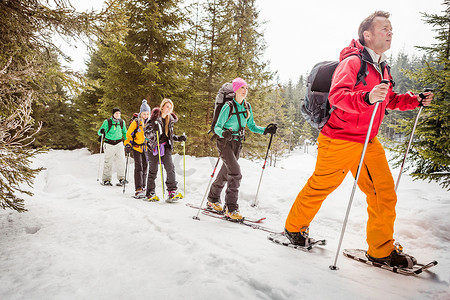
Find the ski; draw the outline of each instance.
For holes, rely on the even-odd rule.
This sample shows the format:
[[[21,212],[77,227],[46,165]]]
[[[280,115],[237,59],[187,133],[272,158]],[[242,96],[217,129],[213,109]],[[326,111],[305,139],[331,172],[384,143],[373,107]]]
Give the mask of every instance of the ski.
[[[286,237],[284,232],[279,233],[269,234],[268,239],[277,244],[300,250],[307,252],[308,252],[317,246],[322,246],[326,245],[326,240],[324,239],[318,240],[310,239],[311,241],[308,246],[304,246],[296,245],[292,244],[287,237]]]
[[[233,220],[223,215],[207,210],[204,210],[203,209],[202,214],[219,219],[234,223],[240,224],[256,229],[264,231],[271,233],[275,233],[277,232],[273,230],[263,226],[257,224],[253,222],[249,222],[245,217],[243,220]]]
[[[248,222],[253,223],[260,223],[267,218],[264,217],[260,218],[247,218],[246,216],[245,220]],[[221,213],[209,208],[200,208],[201,210],[205,212],[209,212],[215,214],[219,216],[223,216],[225,214]],[[195,205],[190,203],[186,203],[186,206],[199,210],[199,207]]]
[[[437,265],[438,261],[433,261],[429,263],[425,264],[418,264],[414,265],[411,269],[406,268],[394,267],[379,263],[370,261],[366,255],[366,251],[361,249],[345,249],[343,252],[344,256],[366,264],[396,273],[408,276],[413,276],[417,275],[430,268]]]

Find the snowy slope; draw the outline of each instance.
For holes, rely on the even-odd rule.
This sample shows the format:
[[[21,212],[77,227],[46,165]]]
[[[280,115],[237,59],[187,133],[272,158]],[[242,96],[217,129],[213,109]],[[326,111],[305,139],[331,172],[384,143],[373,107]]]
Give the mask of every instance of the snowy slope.
[[[20,214],[12,211],[0,211],[0,299],[307,299],[450,299],[450,228],[449,214],[450,194],[436,184],[411,180],[406,174],[402,177],[397,208],[396,237],[409,252],[425,263],[434,259],[440,263],[426,273],[414,278],[407,277],[367,266],[339,255],[337,264],[341,270],[331,271],[328,267],[334,260],[343,219],[353,183],[349,175],[344,182],[325,202],[311,226],[311,236],[328,239],[328,245],[308,253],[276,245],[267,240],[267,233],[247,227],[200,215],[201,221],[192,220],[197,211],[184,205],[187,201],[199,205],[207,186],[215,159],[187,157],[187,196],[181,203],[150,203],[131,198],[133,191],[133,165],[129,164],[131,182],[123,195],[121,187],[102,187],[96,181],[99,155],[90,155],[86,149],[71,151],[53,151],[37,156],[33,165],[48,168],[37,177],[34,187],[34,196],[26,198],[27,213]],[[295,197],[314,169],[315,157],[299,150],[271,167],[266,168],[260,193],[260,204],[257,209],[250,206],[254,198],[263,163],[240,159],[243,177],[240,193],[240,209],[245,216],[266,216],[265,226],[281,231],[287,214]],[[343,243],[343,248],[366,248],[365,236],[366,208],[363,193],[357,191]],[[182,157],[175,155],[175,162],[178,174],[179,188],[183,190]],[[157,193],[162,196],[161,188],[158,184]]]

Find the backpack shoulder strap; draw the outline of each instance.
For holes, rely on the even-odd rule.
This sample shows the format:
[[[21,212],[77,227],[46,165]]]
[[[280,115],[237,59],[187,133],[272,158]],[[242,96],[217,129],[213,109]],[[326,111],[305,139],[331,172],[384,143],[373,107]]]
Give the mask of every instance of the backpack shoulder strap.
[[[239,128],[238,132],[239,131],[241,131],[243,127],[242,126],[240,117],[240,113],[239,112],[236,104],[233,100],[233,106],[235,110],[235,113],[237,117]]]
[[[363,60],[361,55],[357,55],[359,58],[361,63],[360,68],[357,75],[357,78],[355,86],[362,82],[365,87],[367,84],[365,78],[368,74],[367,62],[364,60]]]
[[[395,87],[395,82],[392,77],[391,72],[391,68],[385,61],[381,63],[381,67],[384,74],[384,70],[386,69],[389,75],[389,78],[388,78],[392,85],[392,87]]]
[[[107,133],[111,130],[112,126],[112,119],[110,118],[108,119],[107,120],[108,124],[108,128],[106,132]]]
[[[224,105],[226,104],[227,105],[231,108],[229,110],[229,114],[227,120],[228,121],[231,117],[233,113],[234,103],[234,101],[233,100],[229,100],[225,102]]]
[[[136,123],[136,127],[131,134],[131,135],[134,141],[136,134],[136,133],[139,129],[139,119],[135,119],[131,124]]]

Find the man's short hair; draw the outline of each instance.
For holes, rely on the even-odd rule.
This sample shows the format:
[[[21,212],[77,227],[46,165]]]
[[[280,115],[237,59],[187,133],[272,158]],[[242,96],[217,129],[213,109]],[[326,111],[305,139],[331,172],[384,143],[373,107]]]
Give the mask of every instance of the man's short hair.
[[[369,31],[372,27],[373,22],[376,17],[383,17],[387,18],[391,17],[389,12],[381,11],[376,11],[370,15],[365,19],[362,22],[359,27],[358,32],[359,40],[363,45],[365,44],[364,37],[364,31]]]

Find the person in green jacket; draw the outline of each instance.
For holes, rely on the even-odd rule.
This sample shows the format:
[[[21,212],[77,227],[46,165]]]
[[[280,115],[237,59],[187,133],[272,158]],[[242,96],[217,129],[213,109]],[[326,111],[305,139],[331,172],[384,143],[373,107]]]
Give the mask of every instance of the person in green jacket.
[[[104,165],[101,185],[112,186],[111,180],[112,176],[112,166],[114,161],[116,163],[117,177],[119,181],[118,186],[123,186],[125,183],[125,157],[124,146],[122,142],[122,138],[126,139],[127,128],[124,120],[121,119],[121,112],[119,108],[113,108],[112,113],[112,117],[104,121],[101,127],[98,131],[98,135],[100,136],[104,135],[104,140],[103,149],[105,154],[104,159]]]
[[[216,179],[211,186],[208,196],[208,207],[218,212],[224,212],[227,218],[238,221],[244,219],[239,211],[238,200],[238,193],[242,176],[238,161],[246,126],[253,132],[261,134],[275,134],[277,129],[277,125],[272,123],[265,128],[256,125],[254,121],[252,109],[250,104],[246,100],[248,89],[247,83],[241,78],[237,78],[232,81],[233,90],[235,94],[233,101],[226,102],[223,106],[218,117],[214,130],[217,137],[217,145],[220,157],[223,163]],[[222,190],[227,183],[225,199],[225,211],[221,204],[220,195]]]

